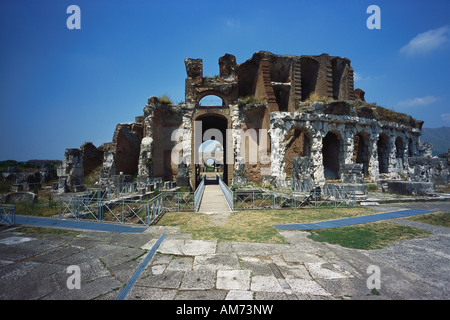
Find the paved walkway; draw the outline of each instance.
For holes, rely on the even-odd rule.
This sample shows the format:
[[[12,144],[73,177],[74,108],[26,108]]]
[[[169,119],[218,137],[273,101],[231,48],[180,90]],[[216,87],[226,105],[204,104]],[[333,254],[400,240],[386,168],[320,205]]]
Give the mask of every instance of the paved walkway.
[[[118,233],[141,233],[147,229],[147,227],[138,227],[122,225],[106,223],[83,221],[66,220],[53,218],[48,218],[25,216],[20,216],[16,215],[15,219],[15,223],[21,225],[35,225],[47,227],[53,227],[75,229],[79,229],[95,231],[102,231]]]
[[[230,209],[222,192],[219,185],[206,185],[200,206],[199,211],[200,213],[204,213],[208,214],[224,212],[230,212]]]
[[[377,221],[390,219],[401,218],[416,215],[430,213],[434,211],[415,209],[410,209],[408,210],[396,211],[355,217],[325,221],[315,223],[295,224],[273,225],[279,230],[287,231],[298,230],[304,231],[306,230],[325,229],[359,224]]]

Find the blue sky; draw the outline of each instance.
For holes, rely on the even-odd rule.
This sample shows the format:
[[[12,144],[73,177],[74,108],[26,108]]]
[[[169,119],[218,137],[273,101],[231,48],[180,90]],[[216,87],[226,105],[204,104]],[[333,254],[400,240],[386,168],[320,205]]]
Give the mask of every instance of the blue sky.
[[[362,88],[366,93],[366,100],[425,121],[424,127],[450,126],[449,92],[450,50],[450,0],[418,1],[345,0],[341,1],[251,1],[210,1],[70,0],[0,0],[0,160],[62,159],[66,148],[78,148],[88,140],[98,146],[111,140],[117,123],[134,121],[135,116],[142,115],[148,97],[166,94],[176,103],[184,100],[185,58],[203,58],[205,76],[218,74],[218,58],[227,53],[235,55],[238,63],[244,62],[255,52],[264,50],[279,54],[327,54],[349,58],[355,71],[355,88]],[[81,8],[81,30],[69,30],[65,23],[70,16],[65,9],[73,3]],[[381,10],[381,29],[367,29],[366,22],[371,15],[365,12],[371,4],[378,5]]]

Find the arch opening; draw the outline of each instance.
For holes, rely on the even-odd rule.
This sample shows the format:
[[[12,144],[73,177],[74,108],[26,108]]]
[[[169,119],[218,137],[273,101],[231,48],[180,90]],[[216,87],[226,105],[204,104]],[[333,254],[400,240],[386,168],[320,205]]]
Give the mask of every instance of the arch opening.
[[[285,168],[287,177],[291,177],[293,168],[293,159],[296,157],[303,157],[311,155],[311,142],[310,137],[308,133],[305,128],[293,128],[287,133],[285,140]]]
[[[377,151],[379,166],[379,173],[388,173],[389,165],[389,140],[387,135],[383,133],[382,134],[381,133],[377,142]]]
[[[223,107],[225,106],[225,102],[220,96],[211,94],[210,95],[206,95],[200,99],[198,105],[201,106]]]
[[[198,116],[194,123],[194,148],[195,152],[194,156],[195,170],[195,178],[196,188],[204,176],[210,182],[216,180],[217,174],[226,183],[228,184],[228,172],[226,162],[226,147],[227,138],[226,131],[228,123],[228,120],[222,116],[209,114],[209,115]],[[211,168],[206,161],[210,159],[214,160]]]
[[[342,141],[341,137],[337,134],[329,131],[323,140],[322,154],[323,158],[324,173],[325,179],[338,179],[340,171],[340,164],[343,158],[342,151]]]
[[[368,176],[369,161],[370,157],[369,148],[369,139],[368,134],[367,134],[363,132],[358,132],[354,137],[353,162],[359,164],[363,164],[363,172],[364,176]]]

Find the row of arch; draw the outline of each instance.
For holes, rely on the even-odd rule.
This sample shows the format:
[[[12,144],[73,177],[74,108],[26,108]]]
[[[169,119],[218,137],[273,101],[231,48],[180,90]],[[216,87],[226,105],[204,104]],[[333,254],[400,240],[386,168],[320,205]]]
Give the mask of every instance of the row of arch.
[[[344,145],[342,135],[336,131],[329,131],[322,140],[322,161],[325,179],[339,179],[339,174],[340,164],[345,163]],[[285,139],[286,146],[285,155],[285,168],[287,176],[291,176],[293,157],[300,156],[311,156],[311,136],[305,128],[294,128],[289,131]],[[371,156],[374,151],[373,142],[367,132],[359,131],[353,137],[353,147],[352,162],[362,164],[364,176],[370,175],[369,168]],[[391,162],[392,145],[388,133],[381,132],[376,142],[377,147],[378,171],[380,174],[389,173]],[[401,172],[405,163],[405,155],[410,157],[415,155],[415,150],[413,140],[409,138],[407,146],[409,150],[406,150],[406,142],[403,137],[397,136],[394,144],[397,167]]]

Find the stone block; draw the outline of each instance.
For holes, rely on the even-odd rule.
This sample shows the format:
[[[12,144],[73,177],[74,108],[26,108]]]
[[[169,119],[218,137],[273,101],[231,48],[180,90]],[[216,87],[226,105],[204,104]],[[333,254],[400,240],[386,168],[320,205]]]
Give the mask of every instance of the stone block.
[[[400,181],[387,181],[388,188],[388,192],[396,194],[407,195],[412,195],[425,196],[435,192],[435,187],[433,183],[429,182],[422,182]]]
[[[15,192],[7,194],[6,198],[6,202],[9,203],[24,202],[31,203],[35,203],[37,200],[38,196],[35,194],[31,192]]]
[[[343,164],[340,166],[341,182],[343,183],[347,183],[360,184],[364,182],[363,168],[363,164]]]

